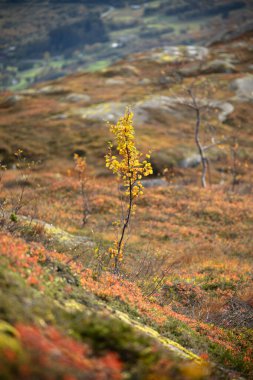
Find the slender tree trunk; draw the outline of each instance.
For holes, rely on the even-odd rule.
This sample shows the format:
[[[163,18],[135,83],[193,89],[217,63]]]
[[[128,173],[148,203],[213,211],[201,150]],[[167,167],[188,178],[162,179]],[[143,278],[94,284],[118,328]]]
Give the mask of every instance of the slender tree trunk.
[[[131,216],[133,202],[132,193],[132,188],[131,179],[130,182],[129,191],[129,195],[128,212],[126,218],[123,225],[120,239],[118,243],[118,247],[116,257],[115,255],[114,268],[114,272],[117,273],[118,273],[118,271],[119,259],[123,242],[126,230],[129,224]]]
[[[204,153],[204,150],[201,144],[199,136],[200,126],[201,121],[200,110],[195,104],[194,107],[196,114],[195,136],[195,142],[197,146],[198,150],[201,160],[202,168],[201,183],[203,188],[207,187],[206,186],[206,177],[207,169],[208,165],[207,160]]]
[[[232,189],[233,193],[235,191],[235,187],[237,183],[237,166],[236,168],[237,159],[236,150],[232,147],[231,151],[232,153]]]
[[[114,272],[118,274],[119,268],[118,269],[119,264],[119,259],[121,252],[123,242],[126,230],[128,226],[130,221],[133,203],[133,196],[132,192],[133,188],[132,178],[130,176],[129,181],[129,191],[128,210],[127,215],[124,221],[124,223],[122,229],[121,236],[118,243],[117,253],[115,257],[114,266]],[[128,149],[127,143],[127,139],[126,141],[126,148],[128,160],[128,166],[130,172],[130,153]]]
[[[87,222],[87,220],[90,214],[90,208],[88,192],[87,187],[87,183],[85,184],[81,177],[80,179],[81,183],[81,193],[83,206],[82,207],[82,212],[83,216],[82,221],[82,227],[84,227]]]

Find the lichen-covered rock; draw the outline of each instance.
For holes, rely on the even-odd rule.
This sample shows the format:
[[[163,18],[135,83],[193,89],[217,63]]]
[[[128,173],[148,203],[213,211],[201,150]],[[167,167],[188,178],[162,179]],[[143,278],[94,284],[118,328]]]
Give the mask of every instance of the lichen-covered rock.
[[[38,237],[44,241],[50,247],[62,251],[75,250],[81,247],[91,247],[95,244],[92,240],[84,236],[73,235],[65,231],[60,228],[53,225],[40,220],[34,219],[32,221],[25,217],[21,216],[17,217],[17,221],[21,228],[22,234],[32,237],[36,238]]]

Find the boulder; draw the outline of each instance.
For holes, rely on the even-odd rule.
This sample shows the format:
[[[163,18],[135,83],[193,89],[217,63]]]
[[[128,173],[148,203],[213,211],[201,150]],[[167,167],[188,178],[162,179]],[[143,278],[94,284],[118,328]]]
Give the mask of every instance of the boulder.
[[[207,103],[210,108],[217,108],[221,111],[220,112],[218,116],[219,121],[224,122],[226,121],[228,115],[234,111],[234,106],[231,104],[232,103],[213,100],[208,103]]]
[[[141,185],[142,184],[144,188],[162,187],[164,187],[168,186],[168,182],[165,179],[161,178],[153,178],[149,179],[145,179],[141,181]]]
[[[201,162],[201,160],[200,155],[196,154],[192,154],[184,159],[180,162],[180,167],[185,168],[192,168],[198,166]]]
[[[150,51],[147,57],[149,60],[154,61],[158,63],[171,62],[177,61],[181,59],[191,61],[202,60],[208,56],[209,51],[206,47],[190,45],[191,46],[166,46],[162,49],[154,49]]]
[[[157,95],[153,95],[138,102],[133,106],[134,118],[134,123],[137,125],[141,125],[151,120],[152,116],[159,114],[169,114],[179,119],[183,118],[187,115],[188,109],[184,105],[189,102],[189,98],[179,98]],[[106,122],[108,121],[113,123],[117,122],[119,118],[123,116],[126,108],[128,104],[124,102],[120,102],[116,103],[112,102],[107,102],[84,108],[79,108],[72,110],[72,114],[80,115],[83,119]],[[199,100],[200,104],[206,105],[208,107],[217,108],[221,110],[218,117],[220,121],[224,122],[228,114],[232,112],[235,108],[229,103],[212,100]]]
[[[80,248],[87,247],[93,247],[94,243],[91,239],[85,236],[75,235],[69,233],[65,231],[60,228],[53,225],[37,219],[30,220],[28,217],[22,216],[17,216],[17,222],[20,228],[22,235],[36,239],[36,236],[40,241],[44,241],[50,248],[62,251],[68,251],[66,250],[74,251]]]
[[[241,100],[253,100],[253,76],[251,75],[250,75],[240,78],[237,79],[232,82],[230,86],[230,89],[236,92],[237,98],[239,98]]]
[[[80,115],[82,119],[86,119],[88,120],[106,122],[108,121],[114,123],[123,115],[128,104],[124,103],[113,103],[109,102],[107,103],[103,103],[95,105],[90,107],[77,109],[71,112],[74,112]]]
[[[82,119],[92,120],[93,121],[108,122],[116,123],[119,118],[123,116],[128,105],[127,103],[121,102],[116,103],[112,102],[107,102],[109,103],[104,103],[85,108],[79,108],[71,112],[81,116]],[[135,124],[139,125],[148,119],[148,115],[138,104],[133,108],[134,112],[134,120]]]

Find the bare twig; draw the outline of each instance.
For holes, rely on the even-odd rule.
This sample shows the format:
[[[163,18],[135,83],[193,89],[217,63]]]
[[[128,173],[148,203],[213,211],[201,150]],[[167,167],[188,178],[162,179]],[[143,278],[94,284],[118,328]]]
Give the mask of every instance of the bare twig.
[[[195,94],[194,93],[192,88],[191,87],[188,91],[192,101],[192,104],[187,104],[187,106],[191,108],[195,111],[196,115],[196,119],[194,136],[198,151],[200,156],[202,167],[202,172],[201,179],[202,187],[206,188],[206,176],[208,165],[207,159],[204,153],[204,149],[201,143],[200,138],[201,115],[201,108],[203,108],[203,106],[201,106],[197,103]]]

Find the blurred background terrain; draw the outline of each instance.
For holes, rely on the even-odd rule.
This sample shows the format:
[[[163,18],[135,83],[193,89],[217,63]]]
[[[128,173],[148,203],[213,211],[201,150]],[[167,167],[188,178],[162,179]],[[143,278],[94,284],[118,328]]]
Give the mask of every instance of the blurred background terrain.
[[[39,81],[55,79],[72,72],[86,70],[93,71],[107,66],[111,63],[126,55],[156,47],[182,45],[204,45],[238,35],[252,28],[253,5],[251,0],[227,0],[203,1],[193,0],[127,1],[123,0],[115,1],[28,1],[15,1],[1,0],[0,17],[0,88],[22,89]]]

